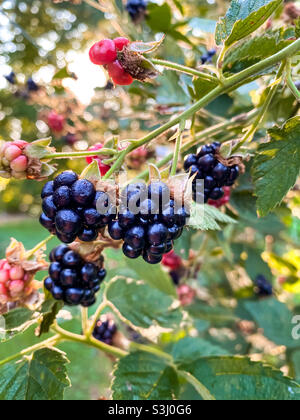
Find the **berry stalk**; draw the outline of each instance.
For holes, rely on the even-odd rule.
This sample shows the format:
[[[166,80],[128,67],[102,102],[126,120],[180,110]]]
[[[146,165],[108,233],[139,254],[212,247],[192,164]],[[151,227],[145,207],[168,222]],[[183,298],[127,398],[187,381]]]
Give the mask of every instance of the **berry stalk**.
[[[167,69],[177,71],[192,76],[204,78],[210,81],[218,83],[218,79],[214,76],[183,65],[180,65],[169,61],[157,59],[153,59],[151,60],[154,65],[158,65],[167,68]]]
[[[287,62],[287,68],[286,66],[287,74],[286,79],[288,86],[293,94],[300,103],[300,92],[297,87],[292,78],[292,71],[291,62],[290,58]]]
[[[49,154],[43,157],[44,160],[57,159],[81,158],[96,156],[102,156],[100,155],[107,156],[114,156],[118,154],[118,152],[112,149],[106,148],[102,148],[101,150],[81,152],[58,153]]]
[[[236,74],[224,80],[222,86],[218,86],[185,111],[172,120],[168,121],[167,123],[156,129],[144,137],[130,144],[128,148],[122,152],[114,164],[104,177],[105,180],[110,178],[112,174],[121,168],[127,155],[134,150],[148,143],[171,128],[180,123],[183,119],[187,120],[204,107],[206,106],[221,95],[229,92],[239,86],[245,81],[254,76],[263,70],[269,68],[298,53],[300,46],[300,39],[299,39],[277,53]]]

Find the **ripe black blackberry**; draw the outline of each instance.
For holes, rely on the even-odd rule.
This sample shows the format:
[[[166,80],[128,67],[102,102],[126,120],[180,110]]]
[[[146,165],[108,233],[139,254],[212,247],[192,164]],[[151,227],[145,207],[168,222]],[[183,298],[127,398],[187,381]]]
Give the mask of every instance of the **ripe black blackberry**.
[[[109,345],[113,345],[113,338],[117,331],[117,327],[113,320],[108,318],[104,315],[101,319],[97,321],[96,325],[93,332],[93,337],[97,340]]]
[[[147,0],[128,0],[126,5],[126,9],[130,16],[133,21],[134,22],[138,22],[142,20],[143,20],[144,16],[145,16],[148,2]]]
[[[148,187],[142,183],[129,185],[121,194],[120,198],[121,202],[118,217],[109,224],[109,233],[112,238],[116,240],[124,239],[123,251],[124,255],[131,259],[135,259],[142,256],[147,263],[152,264],[157,264],[161,262],[164,254],[170,252],[173,248],[173,241],[181,236],[188,217],[188,213],[185,207],[181,206],[177,210],[177,205],[170,197],[170,191],[167,185],[162,182],[154,182]]]
[[[45,280],[44,285],[47,290],[52,293],[54,299],[63,301],[68,305],[72,306],[81,305],[85,307],[91,306],[97,301],[95,296],[99,289],[106,275],[106,271],[103,267],[103,258],[96,264],[85,262],[78,254],[65,245],[61,245],[50,252],[50,258],[51,264],[49,270],[49,277]]]
[[[193,200],[200,203],[204,201],[206,204],[209,199],[216,200],[221,199],[224,195],[223,187],[228,186],[233,186],[239,175],[240,171],[238,165],[234,165],[229,167],[218,161],[216,154],[220,148],[221,144],[217,142],[212,144],[203,146],[198,154],[189,155],[185,161],[184,168],[186,172],[190,172],[192,176],[196,174],[193,184]],[[197,189],[197,181],[201,180],[204,180],[204,192]]]
[[[209,64],[212,63],[212,60],[215,55],[217,52],[217,50],[216,49],[213,49],[209,50],[204,54],[201,57],[201,62],[203,65],[207,63]]]
[[[94,185],[89,181],[85,179],[79,179],[78,175],[71,171],[65,171],[44,186],[41,196],[43,200],[42,208],[43,212],[40,218],[40,223],[53,234],[56,234],[59,239],[65,243],[72,243],[77,237],[84,242],[92,242],[97,238],[99,231],[107,226],[110,221],[114,218],[113,209],[110,205],[108,195],[101,191],[96,192]],[[101,215],[98,211],[97,208],[101,208]]]
[[[262,275],[258,275],[256,279],[255,280],[255,294],[260,297],[265,297],[272,296],[273,294],[273,288],[270,282]]]

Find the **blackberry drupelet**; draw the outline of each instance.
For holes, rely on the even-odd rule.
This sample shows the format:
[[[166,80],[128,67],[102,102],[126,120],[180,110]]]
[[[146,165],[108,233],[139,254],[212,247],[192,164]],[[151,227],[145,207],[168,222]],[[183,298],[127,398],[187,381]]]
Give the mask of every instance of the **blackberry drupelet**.
[[[224,187],[232,187],[239,176],[240,171],[238,165],[226,166],[218,160],[216,155],[220,148],[221,144],[217,142],[212,144],[203,146],[198,154],[189,155],[185,161],[184,168],[186,172],[191,172],[191,176],[197,175],[196,176],[193,183],[193,200],[200,203],[203,199],[206,204],[210,200],[220,200],[224,195]],[[197,181],[204,179],[204,193],[197,190]]]
[[[110,221],[108,229],[110,236],[115,240],[124,240],[123,251],[124,255],[131,259],[135,259],[142,256],[147,263],[152,264],[157,264],[161,262],[164,254],[169,253],[173,248],[173,241],[181,236],[188,217],[189,217],[187,209],[179,206],[179,210],[173,199],[170,199],[170,191],[168,186],[162,182],[154,182],[148,187],[143,183],[129,185],[126,189],[121,192],[119,213],[117,219]]]
[[[99,320],[98,320],[94,329],[93,333],[93,337],[97,340],[109,345],[113,345],[113,338],[117,331],[117,327],[113,320],[109,319],[105,316],[104,316]]]
[[[53,234],[56,234],[59,239],[65,243],[70,243],[74,241],[78,238],[84,242],[91,242],[96,240],[100,230],[106,227],[115,216],[113,209],[109,204],[109,200],[107,194],[101,191],[96,192],[94,185],[89,181],[85,179],[79,179],[78,175],[71,171],[65,171],[56,177],[54,181],[47,182],[43,189],[41,196],[43,200],[42,208],[43,212],[40,218],[40,223]],[[98,212],[97,207],[100,202],[101,214]]]
[[[96,264],[86,262],[81,258],[79,254],[73,251],[66,245],[61,245],[50,252],[50,258],[51,264],[49,270],[49,277],[45,280],[44,285],[47,290],[52,293],[54,299],[63,301],[68,305],[73,306],[80,305],[84,307],[92,306],[97,301],[95,296],[99,289],[106,275],[106,271],[103,267],[103,258]]]

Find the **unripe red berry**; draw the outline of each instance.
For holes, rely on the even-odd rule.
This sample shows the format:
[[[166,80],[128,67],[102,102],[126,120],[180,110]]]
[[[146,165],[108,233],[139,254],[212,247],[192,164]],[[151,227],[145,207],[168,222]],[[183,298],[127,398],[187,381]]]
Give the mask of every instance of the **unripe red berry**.
[[[180,301],[183,306],[187,306],[192,304],[196,296],[196,291],[189,286],[185,284],[183,284],[177,288],[177,291],[178,297]]]
[[[132,84],[134,80],[131,75],[126,72],[118,60],[117,60],[112,63],[110,63],[107,67],[109,75],[112,79],[114,83],[114,84],[124,86],[130,85]]]
[[[3,285],[5,284],[0,283],[0,296],[2,295],[6,297],[7,297],[7,292],[8,294],[7,288]]]
[[[101,157],[96,155],[97,156],[87,157],[86,160],[88,164],[90,164],[95,160],[97,161],[101,175],[102,176],[103,176],[110,170],[110,166],[105,164],[103,164]],[[100,150],[104,147],[103,144],[99,143],[88,149],[91,151],[96,151]]]
[[[11,162],[10,166],[13,171],[18,172],[25,172],[27,169],[28,163],[28,159],[25,155],[21,155]]]
[[[48,115],[48,125],[53,132],[59,133],[63,131],[65,123],[65,119],[63,115],[61,115],[54,111],[51,111]]]
[[[22,280],[14,280],[9,283],[9,289],[10,293],[13,298],[16,297],[24,290],[25,284]]]
[[[18,147],[16,145],[12,145],[7,148],[6,147],[5,153],[4,155],[6,159],[10,162],[17,158],[18,157],[22,154],[22,150]]]
[[[0,272],[0,283],[7,283],[10,279],[9,270],[5,270],[3,268]]]
[[[115,38],[113,41],[116,47],[116,48],[118,51],[122,51],[125,46],[129,45],[130,41],[126,38],[122,37],[117,37],[119,38]]]
[[[173,249],[172,251],[165,255],[164,255],[162,263],[173,271],[175,271],[182,267],[183,262],[181,258],[181,257],[176,254],[175,253]]]
[[[117,56],[117,51],[115,43],[111,40],[109,39],[105,39],[99,42],[98,42],[92,46],[89,52],[90,59],[94,64],[99,65],[105,65],[110,63],[116,60]]]
[[[14,266],[10,271],[10,279],[12,280],[16,280],[23,279],[25,274],[23,268],[20,266]]]

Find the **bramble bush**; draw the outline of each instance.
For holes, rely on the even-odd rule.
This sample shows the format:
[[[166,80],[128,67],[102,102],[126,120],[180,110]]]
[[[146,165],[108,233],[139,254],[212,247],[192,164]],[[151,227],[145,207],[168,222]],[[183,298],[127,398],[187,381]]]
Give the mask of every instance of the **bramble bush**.
[[[0,41],[6,80],[0,93],[0,185],[3,211],[29,213],[50,235],[30,250],[13,238],[0,263],[0,330],[2,341],[0,352],[0,400],[62,400],[71,385],[67,343],[97,351],[97,357],[75,359],[79,369],[89,372],[94,366],[93,383],[112,382],[104,397],[117,400],[300,400],[300,336],[299,332],[300,284],[299,176],[300,162],[300,54],[300,4],[278,0],[212,2],[127,0],[123,1],[90,0],[22,2],[11,0],[0,5],[0,17],[4,26]],[[99,86],[81,89],[78,73],[83,67],[85,80],[99,75]],[[83,382],[85,398],[95,398],[89,394],[90,378],[86,375]],[[102,368],[104,355],[108,356],[106,368]]]

